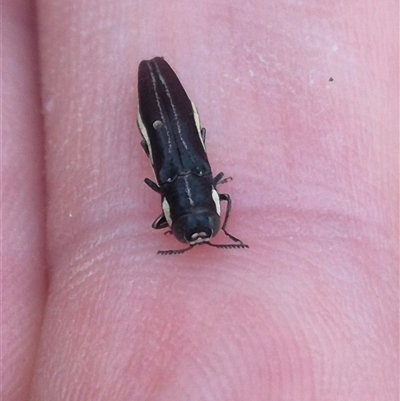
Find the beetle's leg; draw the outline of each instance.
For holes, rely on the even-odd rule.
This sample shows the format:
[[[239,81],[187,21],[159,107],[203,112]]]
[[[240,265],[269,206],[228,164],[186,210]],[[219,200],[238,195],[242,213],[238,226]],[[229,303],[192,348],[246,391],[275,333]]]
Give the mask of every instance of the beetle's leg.
[[[191,249],[195,246],[194,245],[190,245],[189,247],[183,249],[177,250],[169,250],[163,251],[161,250],[157,252],[157,254],[164,255],[173,255],[182,254]]]
[[[140,142],[141,146],[145,152],[148,158],[149,157],[150,157],[149,153],[149,149],[147,144],[145,140],[143,140]]]
[[[225,233],[225,228],[227,224],[229,217],[232,205],[231,199],[229,195],[227,194],[219,194],[219,197],[220,201],[226,201],[227,203],[227,207],[225,215],[225,218],[222,226],[221,228]],[[237,241],[242,242],[236,239],[234,240]],[[228,236],[230,236],[229,234]]]
[[[216,187],[218,185],[223,184],[227,182],[232,180],[234,178],[230,177],[223,178],[224,174],[225,173],[221,172],[215,176],[213,180],[214,187]]]
[[[157,217],[157,219],[153,222],[152,227],[152,228],[157,229],[162,229],[168,227],[168,224],[166,219],[164,215],[165,214],[161,214],[161,215]]]
[[[203,142],[203,144],[205,144],[206,136],[206,130],[203,126],[200,131],[202,140]]]
[[[169,231],[164,232],[164,235],[171,235],[172,234],[172,230],[167,230]]]
[[[222,201],[226,201],[227,203],[227,208],[226,210],[224,222],[221,228],[225,235],[227,236],[234,241],[237,242],[241,243],[241,247],[248,247],[248,246],[244,244],[241,240],[233,236],[226,231],[226,227],[230,213],[232,204],[230,196],[227,194],[219,194],[219,199]]]
[[[158,193],[162,194],[162,192],[159,186],[154,182],[148,178],[145,178],[144,180],[145,184],[146,184],[153,190]]]

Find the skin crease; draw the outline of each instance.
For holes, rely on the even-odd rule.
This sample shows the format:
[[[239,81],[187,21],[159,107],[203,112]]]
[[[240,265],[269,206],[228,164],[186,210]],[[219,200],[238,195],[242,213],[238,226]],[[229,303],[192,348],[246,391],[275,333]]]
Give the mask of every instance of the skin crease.
[[[37,34],[31,2],[10,0],[3,4],[3,91],[4,97],[2,154],[3,370],[2,396],[4,400],[333,400],[396,400],[398,395],[398,143],[398,71],[396,2],[353,1],[267,2],[173,3],[118,1],[38,1]],[[202,125],[207,128],[207,149],[215,175],[221,170],[235,179],[218,190],[232,195],[234,208],[227,229],[250,245],[248,250],[217,250],[202,245],[179,257],[156,256],[157,249],[174,249],[183,245],[149,227],[160,210],[160,198],[142,183],[145,176],[152,177],[150,165],[139,144],[140,136],[135,124],[137,64],[142,60],[162,54],[172,66],[199,110]],[[39,85],[36,34],[39,38],[41,81]],[[41,177],[45,165],[46,184]]]

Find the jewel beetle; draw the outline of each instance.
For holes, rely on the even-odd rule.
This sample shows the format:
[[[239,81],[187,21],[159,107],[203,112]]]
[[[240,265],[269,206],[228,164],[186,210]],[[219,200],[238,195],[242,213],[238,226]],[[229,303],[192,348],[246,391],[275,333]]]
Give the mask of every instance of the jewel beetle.
[[[156,229],[169,228],[177,240],[188,245],[185,249],[157,251],[163,255],[181,254],[201,243],[220,248],[249,248],[242,241],[227,232],[226,227],[231,209],[231,197],[227,194],[219,194],[216,186],[226,182],[232,178],[224,178],[224,174],[220,173],[213,177],[205,147],[206,130],[201,128],[199,116],[196,107],[189,98],[174,71],[162,57],[156,57],[150,60],[144,60],[139,64],[138,75],[138,111],[137,124],[142,137],[141,144],[152,165],[156,182],[146,178],[145,183],[153,190],[161,195],[162,214],[153,222],[152,227]],[[210,241],[221,230],[234,242],[229,244],[214,244]],[[221,227],[221,201],[227,201],[225,216]]]

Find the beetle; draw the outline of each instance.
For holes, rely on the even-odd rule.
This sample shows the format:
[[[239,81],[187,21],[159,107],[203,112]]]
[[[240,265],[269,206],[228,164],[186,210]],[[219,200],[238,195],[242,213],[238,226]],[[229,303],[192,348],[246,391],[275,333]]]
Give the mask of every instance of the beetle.
[[[189,245],[184,249],[160,251],[157,253],[163,255],[182,254],[200,243],[220,248],[249,248],[243,242],[225,231],[231,208],[231,197],[227,194],[218,194],[216,186],[226,182],[232,178],[224,178],[224,174],[220,173],[213,177],[205,147],[206,130],[201,128],[199,116],[196,107],[189,98],[175,73],[163,57],[156,57],[150,60],[141,60],[138,70],[138,111],[137,124],[142,137],[141,144],[151,163],[156,181],[145,178],[144,182],[153,190],[161,195],[162,214],[153,222],[152,227],[156,229],[168,228],[178,241]],[[214,244],[209,241],[221,230],[235,243],[229,244]],[[227,206],[224,221],[221,228],[221,201],[227,201]]]

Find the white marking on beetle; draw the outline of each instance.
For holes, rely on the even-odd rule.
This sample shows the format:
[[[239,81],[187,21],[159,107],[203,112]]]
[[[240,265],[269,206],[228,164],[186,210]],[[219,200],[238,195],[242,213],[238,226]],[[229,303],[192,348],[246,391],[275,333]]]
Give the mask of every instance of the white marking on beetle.
[[[154,129],[158,130],[162,128],[163,127],[163,123],[159,120],[157,120],[153,122],[153,125]]]
[[[216,191],[214,187],[212,190],[212,197],[214,201],[216,207],[216,211],[219,216],[220,216],[221,212],[221,209],[219,195],[217,191]]]
[[[198,133],[200,140],[205,151],[205,145],[201,132],[201,127],[199,114],[197,109],[194,103],[191,100],[191,102],[195,123]]]
[[[202,232],[198,233],[194,233],[192,236],[193,240],[188,243],[191,245],[193,245],[210,241],[211,238],[207,237],[205,237],[206,233]]]
[[[152,69],[152,65],[149,63],[148,65],[151,73],[150,74],[152,82],[154,92],[159,112],[162,122],[166,128],[165,120],[165,117],[163,113],[163,111],[161,107],[161,102],[158,91],[157,90],[157,83]],[[168,141],[168,148],[170,152],[172,148],[172,144],[170,135],[168,131],[168,129],[165,130]],[[161,74],[157,64],[155,64],[155,67],[157,71],[158,75],[166,90],[168,90],[165,86],[165,82]],[[174,106],[172,105],[172,106],[174,110]]]
[[[192,193],[188,183],[188,176],[185,176],[184,178],[185,188],[185,192],[188,198],[190,205],[191,206],[193,207],[194,206],[194,202],[192,197]]]
[[[152,164],[153,164],[153,157],[151,145],[148,133],[146,128],[144,124],[140,114],[140,110],[138,109],[137,121],[140,132],[147,145],[149,153],[149,157]]]
[[[164,196],[162,203],[162,207],[163,213],[170,228],[172,226],[172,222],[170,210],[170,206],[168,202]]]
[[[188,150],[186,143],[183,139],[182,136],[182,131],[179,118],[168,86],[164,78],[161,73],[157,64],[156,63],[156,67],[158,74],[158,76],[160,81],[164,87],[165,93],[170,101],[170,105],[172,109],[174,117],[174,121],[177,127],[177,131],[182,143],[184,147]],[[168,140],[169,150],[171,150],[171,146],[170,137],[168,134]],[[160,103],[157,91],[155,90],[156,95],[157,99],[157,103],[160,104]],[[164,123],[164,118],[160,105],[159,106],[161,116],[162,114],[163,121]]]

